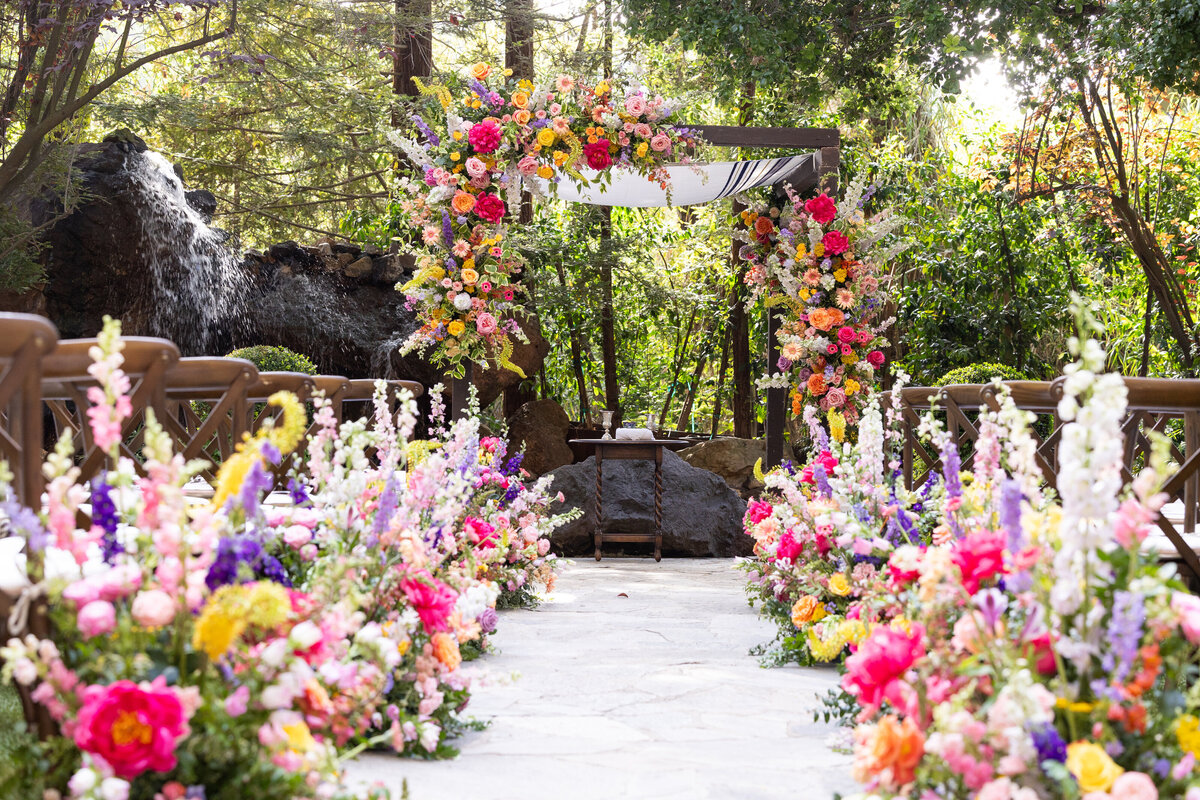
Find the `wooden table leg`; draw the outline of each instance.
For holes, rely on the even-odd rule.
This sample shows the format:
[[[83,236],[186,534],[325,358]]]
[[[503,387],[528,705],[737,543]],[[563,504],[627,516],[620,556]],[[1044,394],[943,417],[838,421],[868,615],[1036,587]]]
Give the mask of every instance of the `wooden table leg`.
[[[603,458],[601,449],[597,448],[596,457],[595,524],[594,532],[595,560],[601,561],[601,548],[603,539],[602,528],[602,462]]]
[[[655,457],[655,544],[654,557],[656,562],[661,561],[662,538],[662,471],[663,449],[661,445],[656,448]]]

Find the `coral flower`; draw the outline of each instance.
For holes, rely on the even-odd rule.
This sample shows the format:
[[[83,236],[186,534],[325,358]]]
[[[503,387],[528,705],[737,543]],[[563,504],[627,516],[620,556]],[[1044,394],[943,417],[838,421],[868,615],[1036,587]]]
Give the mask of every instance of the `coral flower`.
[[[470,66],[470,74],[477,80],[481,81],[487,78],[491,72],[491,66],[484,62],[476,62]]]
[[[129,780],[149,770],[167,772],[176,766],[175,748],[178,741],[188,734],[187,712],[177,693],[166,686],[165,679],[160,677],[152,684],[137,685],[125,679],[107,686],[88,686],[82,693],[83,705],[79,712],[74,732],[75,743],[82,750],[100,757],[109,765],[116,776]]]
[[[825,609],[816,596],[806,595],[798,599],[792,608],[791,618],[794,625],[799,628],[808,623],[818,621],[827,615]]]
[[[769,235],[774,229],[774,225],[769,217],[761,216],[755,221],[755,231],[760,235]]]
[[[461,663],[461,655],[457,640],[454,636],[442,632],[434,634],[431,638],[434,657],[449,670],[456,670]]]
[[[571,91],[575,88],[575,83],[572,77],[562,74],[556,79],[555,84],[558,91],[562,93],[566,93]]]
[[[915,777],[915,769],[924,755],[924,736],[912,718],[899,719],[893,715],[885,715],[876,725],[870,726],[865,725],[856,730],[855,765],[856,771],[864,770],[868,776],[879,779],[889,787],[898,788],[912,782]]]
[[[514,107],[518,109],[525,109],[529,102],[529,94],[524,91],[518,91],[513,93],[511,100]]]
[[[824,393],[827,388],[823,374],[818,373],[810,376],[807,382],[807,389],[811,395],[818,396]]]

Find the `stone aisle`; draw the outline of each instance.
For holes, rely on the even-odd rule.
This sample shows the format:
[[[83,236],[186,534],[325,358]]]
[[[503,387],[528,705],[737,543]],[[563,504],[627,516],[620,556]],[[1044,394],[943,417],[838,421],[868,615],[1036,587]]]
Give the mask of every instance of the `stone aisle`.
[[[503,612],[494,643],[499,651],[473,664],[476,691],[468,714],[492,723],[487,730],[460,738],[461,755],[452,761],[422,762],[371,753],[351,765],[351,779],[361,783],[381,781],[396,791],[406,779],[411,800],[538,800],[750,798],[821,799],[850,790],[849,757],[829,749],[830,727],[812,722],[817,696],[838,682],[835,669],[761,668],[747,650],[772,637],[772,626],[756,617],[742,594],[743,574],[733,569],[733,560],[663,560],[607,559],[602,562],[582,561],[565,569],[550,599],[539,610]]]

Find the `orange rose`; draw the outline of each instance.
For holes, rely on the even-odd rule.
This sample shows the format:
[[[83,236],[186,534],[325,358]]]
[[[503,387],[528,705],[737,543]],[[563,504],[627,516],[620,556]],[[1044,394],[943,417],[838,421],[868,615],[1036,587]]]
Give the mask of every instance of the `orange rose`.
[[[484,62],[475,62],[470,68],[470,74],[477,80],[481,81],[487,78],[491,71],[491,67]]]
[[[765,216],[761,216],[754,222],[754,227],[756,232],[761,235],[765,235],[770,233],[774,227],[770,218]]]
[[[434,657],[450,670],[457,669],[461,662],[461,656],[457,640],[454,636],[444,632],[440,632],[433,635],[431,639]]]
[[[828,389],[823,374],[819,373],[815,373],[808,378],[807,387],[810,394],[818,396],[824,393]]]
[[[513,113],[513,120],[520,125],[525,125],[529,123],[531,119],[531,115],[529,111],[521,108]]]
[[[791,617],[794,625],[799,628],[806,623],[818,621],[826,614],[824,607],[815,596],[807,595],[802,597],[793,605]]]
[[[868,729],[858,736],[857,758],[870,774],[877,776],[886,770],[891,769],[890,786],[897,788],[913,781],[915,777],[915,768],[924,755],[924,737],[912,719],[907,717],[902,721],[893,715],[886,715],[872,729]]]
[[[527,107],[529,100],[529,94],[523,91],[516,91],[512,96],[512,105],[519,109],[524,109]]]
[[[451,202],[452,207],[456,214],[462,215],[471,211],[477,202],[475,196],[467,192],[458,191],[453,198]]]

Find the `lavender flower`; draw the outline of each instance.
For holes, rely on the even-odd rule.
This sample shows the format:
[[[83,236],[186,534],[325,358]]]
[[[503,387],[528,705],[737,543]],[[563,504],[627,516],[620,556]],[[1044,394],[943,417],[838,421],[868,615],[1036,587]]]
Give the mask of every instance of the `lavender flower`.
[[[119,519],[116,507],[111,496],[111,489],[103,474],[93,479],[91,498],[93,526],[102,529],[103,533],[101,541],[103,560],[110,565],[115,563],[116,556],[124,552],[124,548],[118,540],[116,535]]]
[[[425,122],[421,116],[417,114],[413,114],[410,118],[419,132],[423,135],[430,144],[436,147],[440,144],[440,139],[434,131]]]
[[[389,476],[381,493],[378,507],[372,529],[376,536],[385,532],[398,507],[395,478],[394,473]]]
[[[273,484],[273,478],[264,468],[261,461],[256,461],[248,471],[238,495],[230,498],[226,507],[239,501],[247,517],[257,515],[259,508],[259,497],[261,493],[269,491]]]
[[[813,467],[813,476],[817,487],[822,496],[827,497],[832,497],[833,491],[832,487],[828,480],[825,468],[822,464],[816,463]]]
[[[962,497],[962,486],[960,474],[961,468],[961,459],[956,444],[948,437],[942,447],[941,455],[943,463],[943,474],[948,497],[955,498]]]
[[[30,551],[39,552],[45,548],[49,541],[49,536],[35,512],[23,506],[14,500],[0,501],[0,511],[7,519],[11,534],[21,535],[26,539]]]

